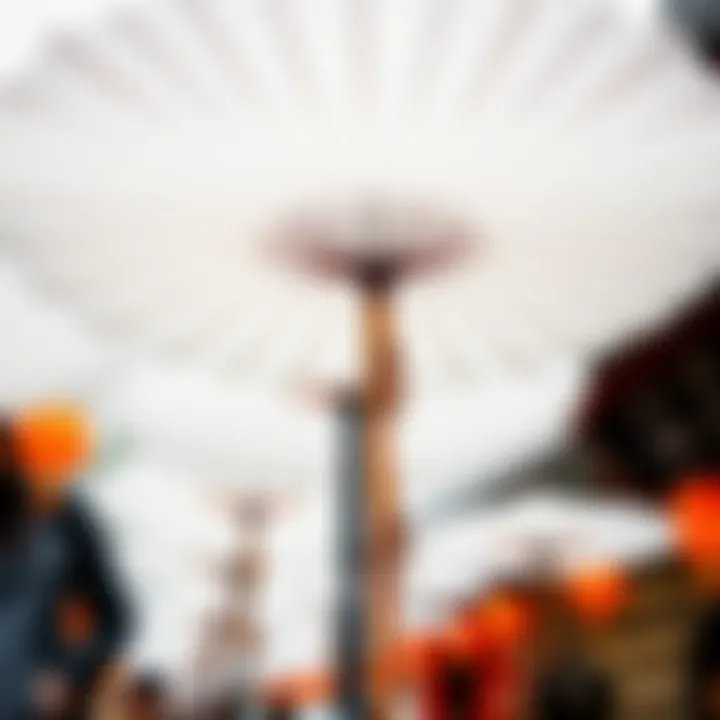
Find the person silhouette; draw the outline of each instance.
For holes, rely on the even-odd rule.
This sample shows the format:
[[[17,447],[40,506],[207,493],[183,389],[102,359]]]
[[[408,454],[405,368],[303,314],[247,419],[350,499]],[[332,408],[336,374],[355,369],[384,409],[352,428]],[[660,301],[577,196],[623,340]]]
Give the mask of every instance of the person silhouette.
[[[42,647],[37,650],[43,661],[42,666],[36,665],[32,691],[33,701],[42,714],[57,717],[69,714],[74,718],[86,716],[92,688],[102,672],[119,654],[130,630],[130,611],[123,585],[114,569],[103,533],[83,497],[72,490],[74,466],[59,467],[51,482],[38,482],[23,452],[28,427],[19,427],[18,419],[5,417],[0,423],[0,471],[4,466],[6,487],[22,486],[24,535],[34,554],[28,556],[27,565],[37,577],[33,586],[26,581],[22,591],[29,606],[40,603],[37,596],[42,593],[42,609],[36,609],[38,625],[43,627]],[[92,624],[82,642],[69,642],[61,627],[63,608],[69,602],[82,605]]]

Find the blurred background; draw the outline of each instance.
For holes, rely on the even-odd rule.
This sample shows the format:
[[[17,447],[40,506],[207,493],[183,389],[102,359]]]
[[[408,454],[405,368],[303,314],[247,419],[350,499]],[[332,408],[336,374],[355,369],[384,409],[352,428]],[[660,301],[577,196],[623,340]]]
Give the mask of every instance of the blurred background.
[[[720,2],[697,0],[0,0],[0,668],[18,667],[0,686],[0,718],[422,718],[433,720],[720,718],[720,40]]]

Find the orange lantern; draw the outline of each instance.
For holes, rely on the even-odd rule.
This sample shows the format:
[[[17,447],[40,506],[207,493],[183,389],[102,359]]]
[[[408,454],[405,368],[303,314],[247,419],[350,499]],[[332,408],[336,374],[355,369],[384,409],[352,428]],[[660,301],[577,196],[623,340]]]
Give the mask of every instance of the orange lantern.
[[[414,684],[419,704],[419,717],[425,720],[436,720],[445,718],[443,694],[440,681],[442,666],[447,657],[446,638],[441,634],[429,634],[411,639],[405,646],[406,660],[410,663],[408,668],[411,672],[410,678]]]
[[[487,640],[483,618],[476,613],[474,614],[464,614],[453,619],[450,623],[443,637],[445,647],[451,656],[465,660],[476,658],[480,655],[487,644]]]
[[[511,595],[500,594],[491,598],[480,610],[485,636],[489,642],[502,646],[510,646],[519,645],[527,639],[532,629],[532,617],[531,610],[528,604],[519,598]]]
[[[56,489],[64,486],[80,471],[89,457],[92,444],[92,432],[87,416],[77,407],[67,403],[48,403],[27,408],[20,412],[14,424],[14,438],[16,445],[18,459],[31,480],[45,489]]]
[[[701,476],[682,483],[671,497],[670,510],[674,526],[676,543],[681,556],[697,570],[720,569],[720,484],[720,479],[712,476]]]
[[[441,642],[438,637],[429,634],[410,637],[401,641],[395,654],[395,659],[397,671],[401,678],[408,681],[416,681],[425,676],[441,653]]]
[[[593,623],[600,623],[608,621],[615,617],[617,613],[625,602],[629,591],[629,583],[625,574],[618,568],[607,566],[590,568],[577,573],[570,578],[567,584],[567,592],[570,602],[581,617],[586,620]]]
[[[332,697],[332,682],[329,674],[325,671],[317,671],[298,674],[288,678],[280,683],[280,695],[284,702],[288,702],[295,706],[305,706],[329,702]]]

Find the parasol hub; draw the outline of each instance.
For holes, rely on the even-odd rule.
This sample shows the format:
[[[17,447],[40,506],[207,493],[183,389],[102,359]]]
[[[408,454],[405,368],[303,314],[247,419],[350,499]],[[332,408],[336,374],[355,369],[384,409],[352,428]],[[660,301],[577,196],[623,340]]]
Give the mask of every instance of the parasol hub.
[[[328,205],[289,214],[273,235],[272,248],[280,258],[309,276],[352,283],[363,289],[386,288],[401,282],[432,274],[456,265],[469,253],[471,235],[462,221],[421,202],[398,202],[373,199],[350,204]]]

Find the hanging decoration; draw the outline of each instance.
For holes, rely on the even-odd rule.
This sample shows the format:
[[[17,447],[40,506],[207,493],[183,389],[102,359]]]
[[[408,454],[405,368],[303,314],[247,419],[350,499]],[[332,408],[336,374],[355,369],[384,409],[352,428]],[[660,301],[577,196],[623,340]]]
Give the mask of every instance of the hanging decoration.
[[[414,684],[422,680],[432,669],[435,663],[442,653],[442,637],[431,633],[409,636],[399,642],[397,648],[393,654],[392,664],[395,672],[395,676],[401,684]]]
[[[64,486],[76,478],[89,460],[93,443],[93,433],[88,417],[77,405],[59,402],[34,405],[23,409],[15,419],[14,432],[18,458],[25,471],[33,482],[47,489],[56,489]]]
[[[487,644],[488,640],[482,616],[476,614],[464,613],[452,619],[444,635],[444,644],[449,655],[459,660],[468,661],[478,658],[482,653]]]
[[[297,708],[308,706],[324,704],[331,700],[333,692],[332,683],[329,673],[325,670],[319,670],[296,674],[273,682],[266,688],[265,697],[270,704],[279,704]]]
[[[510,594],[497,594],[489,599],[481,608],[479,617],[484,628],[487,641],[500,646],[517,645],[527,640],[531,632],[533,622],[531,609],[528,603],[520,597]]]
[[[609,565],[585,568],[571,576],[567,582],[566,591],[570,602],[573,608],[584,621],[595,624],[608,622],[615,618],[620,610],[627,600],[629,592],[629,580],[621,568]]]
[[[720,575],[720,477],[713,475],[703,475],[690,478],[680,484],[670,500],[670,512],[674,529],[676,546],[680,555],[696,572],[700,572],[704,575]]]

